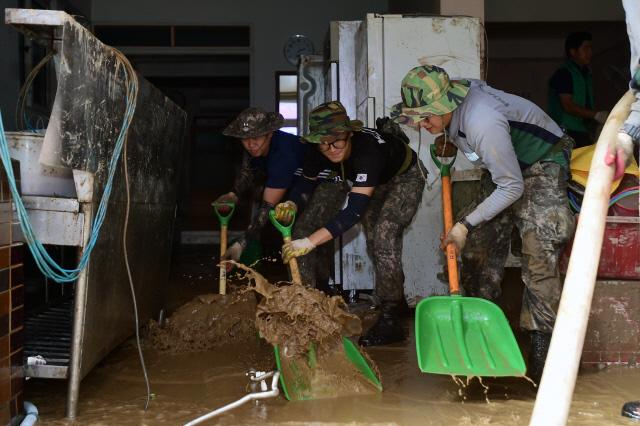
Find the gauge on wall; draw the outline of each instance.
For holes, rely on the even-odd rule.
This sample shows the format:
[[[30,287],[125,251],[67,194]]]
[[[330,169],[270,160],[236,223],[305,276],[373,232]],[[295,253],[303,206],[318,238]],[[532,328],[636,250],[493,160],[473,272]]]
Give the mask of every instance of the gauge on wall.
[[[308,55],[314,53],[314,47],[312,41],[307,37],[303,35],[297,34],[289,37],[284,45],[283,52],[286,59],[290,64],[296,66],[300,55]]]

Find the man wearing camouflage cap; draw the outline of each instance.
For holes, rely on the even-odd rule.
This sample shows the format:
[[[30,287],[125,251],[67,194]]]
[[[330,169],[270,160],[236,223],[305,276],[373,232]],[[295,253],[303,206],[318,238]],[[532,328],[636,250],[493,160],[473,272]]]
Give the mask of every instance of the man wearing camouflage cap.
[[[299,221],[308,221],[316,225],[303,234],[297,228],[294,234],[295,240],[283,245],[283,258],[286,264],[293,257],[300,257],[301,273],[305,260],[315,254],[315,248],[339,236],[361,220],[364,226],[368,248],[374,263],[376,279],[375,292],[381,303],[381,313],[377,322],[359,341],[364,345],[380,345],[404,340],[404,333],[398,319],[398,309],[404,298],[404,276],[402,268],[402,245],[403,231],[411,222],[419,205],[425,183],[426,171],[415,153],[403,139],[363,127],[360,121],[350,120],[343,106],[337,100],[319,105],[309,114],[309,133],[302,139],[318,148],[309,151],[303,165],[303,176],[292,189],[290,199],[300,206],[312,191],[318,176],[325,169],[333,170],[345,181],[352,183],[342,210],[337,204],[331,211],[323,209],[334,217],[324,217],[315,213],[316,196],[315,192]]]
[[[419,66],[409,71],[402,81],[401,90],[402,102],[394,106],[391,115],[399,122],[425,129],[433,134],[445,133],[444,143],[450,141],[473,163],[485,169],[477,198],[459,214],[460,219],[443,239],[442,248],[453,242],[462,256],[462,284],[467,295],[495,299],[500,295],[505,262],[509,251],[511,231],[515,223],[522,239],[522,278],[526,286],[520,320],[521,328],[531,331],[532,347],[528,375],[536,380],[541,376],[560,298],[562,285],[558,268],[559,253],[574,232],[574,218],[569,208],[566,190],[569,156],[573,141],[563,133],[559,126],[539,108],[529,101],[493,88],[479,80],[450,80],[444,69],[434,66]]]
[[[235,180],[232,191],[217,198],[215,203],[228,202],[238,203],[238,195],[244,194],[255,187],[258,175],[266,177],[261,204],[244,235],[228,248],[222,258],[238,261],[248,242],[259,238],[261,231],[268,220],[268,212],[281,200],[296,178],[300,173],[300,169],[307,147],[299,141],[299,137],[279,130],[283,123],[283,117],[280,113],[266,112],[259,108],[248,108],[243,111],[224,129],[223,135],[239,138],[246,152],[244,156],[240,171]]]

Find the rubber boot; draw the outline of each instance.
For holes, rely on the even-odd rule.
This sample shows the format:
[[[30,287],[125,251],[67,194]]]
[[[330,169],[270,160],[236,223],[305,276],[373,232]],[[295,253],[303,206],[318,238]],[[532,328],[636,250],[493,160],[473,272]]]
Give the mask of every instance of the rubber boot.
[[[621,415],[636,420],[640,420],[640,401],[632,401],[624,404],[621,411]]]
[[[365,335],[361,336],[359,343],[363,346],[373,346],[384,345],[403,341],[405,338],[405,334],[400,322],[398,311],[399,306],[395,303],[383,303],[380,314],[377,321],[368,331]]]
[[[547,333],[539,331],[531,331],[531,350],[529,355],[528,376],[537,384],[539,384],[543,371],[551,339],[551,333]]]

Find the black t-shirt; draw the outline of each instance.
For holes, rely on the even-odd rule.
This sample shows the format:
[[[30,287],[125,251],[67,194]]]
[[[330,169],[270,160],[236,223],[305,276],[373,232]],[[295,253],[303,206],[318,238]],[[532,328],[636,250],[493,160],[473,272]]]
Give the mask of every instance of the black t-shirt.
[[[341,164],[331,162],[317,149],[310,149],[307,153],[303,166],[303,175],[310,178],[318,177],[323,170],[329,169],[335,172],[337,176],[352,182],[354,187],[372,187],[386,183],[397,174],[404,163],[407,155],[412,155],[411,162],[415,162],[415,153],[402,141],[398,139],[389,137],[385,140],[381,134],[374,129],[364,128],[360,131],[354,132],[351,140],[352,146],[349,158]]]

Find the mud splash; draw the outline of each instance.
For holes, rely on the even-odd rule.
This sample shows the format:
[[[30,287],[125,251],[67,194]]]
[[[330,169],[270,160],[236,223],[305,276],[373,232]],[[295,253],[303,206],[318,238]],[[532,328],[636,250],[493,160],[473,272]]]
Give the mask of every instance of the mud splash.
[[[252,269],[240,264],[236,265],[246,272],[246,276],[254,285],[247,288],[258,293],[264,297],[257,306],[256,317],[256,326],[261,336],[273,345],[281,346],[285,355],[289,357],[298,357],[304,355],[314,342],[320,347],[324,346],[331,347],[344,336],[350,336],[359,335],[362,331],[361,320],[355,315],[347,312],[347,306],[341,297],[337,296],[329,297],[319,290],[298,285],[288,285],[276,286],[268,282],[263,276]]]
[[[160,351],[165,351],[173,353],[182,353],[203,351],[226,345],[244,342],[258,339],[254,319],[256,308],[256,301],[253,294],[244,292],[225,295],[217,294],[206,294],[197,296],[182,306],[170,317],[166,321],[163,327],[154,320],[148,322],[145,344]]]
[[[262,275],[243,265],[236,265],[246,272],[246,277],[254,284],[248,288],[264,296],[256,308],[256,326],[263,338],[278,348],[281,373],[290,399],[300,400],[330,398],[352,395],[372,394],[378,391],[378,387],[366,379],[348,358],[342,343],[342,338],[362,334],[362,325],[359,317],[348,312],[345,302],[338,296],[329,297],[319,290],[289,283],[281,286],[276,286],[268,282]],[[380,376],[373,362],[367,357],[368,365]]]

